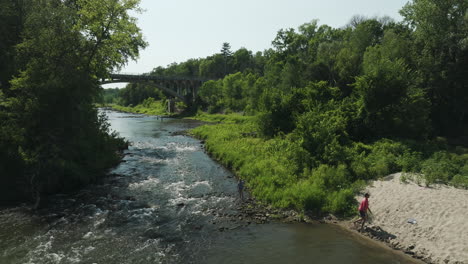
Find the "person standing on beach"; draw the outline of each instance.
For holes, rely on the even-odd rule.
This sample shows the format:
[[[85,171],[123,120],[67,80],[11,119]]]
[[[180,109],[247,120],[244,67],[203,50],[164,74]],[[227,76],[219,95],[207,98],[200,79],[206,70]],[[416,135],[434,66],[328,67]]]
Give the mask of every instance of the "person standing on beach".
[[[241,179],[239,179],[238,186],[238,190],[240,198],[243,202],[244,199],[243,191],[244,187],[244,181]]]
[[[360,221],[362,221],[361,227],[360,230],[361,232],[363,229],[364,225],[368,218],[368,210],[371,214],[373,212],[370,210],[368,198],[370,197],[370,195],[369,193],[365,193],[364,198],[361,202],[358,209],[359,213],[361,218],[354,221],[354,225],[355,224]]]

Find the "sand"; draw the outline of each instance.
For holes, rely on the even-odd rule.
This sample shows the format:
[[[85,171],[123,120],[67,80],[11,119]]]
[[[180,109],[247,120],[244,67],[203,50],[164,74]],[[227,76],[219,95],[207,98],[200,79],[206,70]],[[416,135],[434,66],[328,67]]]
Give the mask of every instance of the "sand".
[[[431,186],[430,188],[413,183],[404,183],[400,182],[401,172],[389,176],[382,180],[373,182],[366,190],[372,195],[369,200],[371,209],[374,214],[373,222],[369,225],[370,229],[380,228],[384,231],[395,236],[389,243],[395,247],[416,255],[425,257],[426,262],[435,263],[461,263],[468,264],[468,191],[442,185]],[[413,224],[408,222],[414,220]]]

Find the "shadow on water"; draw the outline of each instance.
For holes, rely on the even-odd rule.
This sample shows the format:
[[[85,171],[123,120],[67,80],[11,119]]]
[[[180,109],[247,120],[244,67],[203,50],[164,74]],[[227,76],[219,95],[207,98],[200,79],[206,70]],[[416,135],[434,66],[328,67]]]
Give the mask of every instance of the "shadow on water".
[[[333,226],[273,223],[258,225],[239,218],[236,184],[233,175],[206,155],[199,141],[183,135],[179,132],[199,125],[196,121],[169,119],[162,121],[152,117],[111,112],[107,112],[112,128],[132,142],[121,164],[110,172],[113,176],[103,180],[101,184],[90,186],[72,195],[57,195],[51,198],[50,208],[32,213],[26,206],[0,210],[0,263],[307,263],[412,263],[410,259],[378,246],[358,241],[348,233]]]

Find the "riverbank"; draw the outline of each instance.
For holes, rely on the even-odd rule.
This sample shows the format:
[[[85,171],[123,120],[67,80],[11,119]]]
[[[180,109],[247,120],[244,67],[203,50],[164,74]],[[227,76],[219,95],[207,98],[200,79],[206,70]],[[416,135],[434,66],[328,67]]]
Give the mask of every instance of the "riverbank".
[[[425,263],[436,264],[468,264],[468,255],[465,247],[468,243],[468,224],[465,220],[467,216],[468,191],[446,186],[436,186],[432,188],[423,187],[413,183],[400,183],[401,172],[389,176],[380,181],[376,181],[365,190],[372,194],[371,207],[374,214],[372,223],[366,225],[364,231],[359,232],[350,220],[344,220],[331,215],[321,217],[305,215],[294,210],[287,210],[274,208],[253,198],[248,198],[238,206],[239,214],[235,215],[233,219],[247,220],[248,224],[252,223],[261,224],[272,222],[293,223],[302,222],[312,224],[329,224],[337,226],[350,233],[353,237],[366,243],[397,250],[400,254],[417,259]]]
[[[225,115],[215,116],[203,117],[203,120],[219,123],[215,126],[210,126],[203,131],[198,131],[200,139],[205,140],[205,149],[208,154],[235,173],[239,177],[245,178],[254,196],[261,200],[249,199],[238,208],[240,213],[233,216],[233,219],[247,219],[247,223],[263,223],[271,221],[290,222],[322,222],[340,225],[356,236],[365,236],[380,244],[378,241],[384,242],[388,246],[429,263],[445,263],[445,259],[451,263],[462,263],[453,258],[439,258],[428,249],[421,246],[415,246],[419,239],[416,235],[416,243],[405,243],[396,240],[406,234],[396,234],[385,226],[375,223],[367,227],[364,233],[358,233],[349,229],[349,222],[340,220],[330,214],[324,218],[319,216],[313,212],[298,208],[291,210],[294,206],[293,202],[301,202],[301,200],[291,200],[296,196],[304,193],[289,191],[290,197],[283,191],[294,186],[294,183],[280,182],[279,178],[274,176],[287,173],[288,165],[286,153],[280,148],[287,146],[279,141],[272,140],[268,141],[259,138],[251,131],[255,131],[252,123],[249,123],[249,117],[239,116],[230,119]],[[379,212],[378,205],[374,203],[374,199],[379,199],[390,201],[399,194],[392,194],[388,197],[379,194],[369,189],[372,194],[371,207],[374,212]],[[280,190],[276,189],[272,192],[266,192],[272,179],[274,184],[282,184],[286,185]],[[265,174],[263,178],[255,177],[262,174],[260,165],[264,164],[270,173]],[[247,163],[255,163],[255,174],[249,175],[251,167]],[[391,211],[382,218],[391,219],[392,214],[398,215]],[[292,204],[282,204],[283,201],[290,202]],[[399,191],[398,186],[392,189]],[[279,199],[275,201],[268,199]],[[381,215],[376,213],[377,217]]]
[[[293,210],[281,210],[259,202],[254,199],[248,199],[238,208],[241,213],[237,217],[248,219],[255,223],[264,223],[272,221],[278,221],[286,223],[298,222],[313,223],[325,223],[339,226],[359,239],[363,239],[369,243],[373,242],[381,246],[388,247],[414,258],[430,264],[468,264],[468,224],[466,220],[468,216],[468,190],[458,189],[444,185],[437,185],[429,188],[409,181],[401,182],[401,173],[396,173],[388,176],[381,180],[375,181],[364,190],[371,194],[370,203],[373,214],[372,222],[367,224],[362,232],[358,232],[351,220],[343,220],[330,215],[323,217],[317,217],[305,215]],[[356,197],[357,201],[363,197]]]
[[[167,112],[163,102],[159,101],[152,100],[146,99],[143,103],[136,106],[123,106],[116,104],[110,104],[96,105],[100,108],[108,109],[119,112],[141,114],[159,116],[166,117],[171,115]]]
[[[451,187],[434,185],[430,188],[422,187],[412,183],[402,184],[396,176],[391,186],[384,185],[380,186],[380,182],[388,183],[388,180],[374,182],[374,187],[362,188],[372,193],[371,207],[380,221],[368,226],[363,233],[358,233],[347,220],[342,220],[330,214],[324,217],[315,212],[298,207],[293,207],[302,200],[293,200],[300,192],[290,192],[290,197],[281,196],[284,191],[302,182],[285,184],[280,188],[275,189],[274,193],[269,193],[270,188],[268,184],[277,179],[278,174],[285,174],[286,170],[280,170],[279,166],[289,164],[283,159],[288,153],[284,151],[274,151],[271,145],[278,147],[278,143],[273,140],[265,141],[255,137],[249,132],[253,128],[245,123],[235,125],[219,124],[202,128],[197,128],[195,132],[198,137],[206,141],[207,151],[211,156],[235,172],[237,176],[247,180],[247,184],[255,197],[261,200],[263,205],[274,205],[274,208],[284,208],[272,212],[263,208],[256,208],[256,217],[262,219],[272,219],[266,215],[278,216],[278,221],[321,222],[339,225],[357,236],[369,238],[378,243],[382,242],[389,247],[428,263],[467,263],[466,257],[460,253],[468,242],[459,238],[461,228],[468,229],[465,225],[459,225],[460,220],[466,215],[466,208],[462,205],[456,213],[454,207],[442,215],[442,210],[449,208],[442,203],[452,203],[443,198],[446,192],[431,193],[426,190],[454,190],[458,193],[467,193],[467,191]],[[428,226],[419,224],[404,223],[412,217],[427,222],[428,218],[435,221]],[[420,198],[429,204],[419,207],[413,206]],[[410,189],[403,194],[398,192],[404,187],[417,187],[423,190]],[[289,205],[272,200],[279,197],[284,201],[292,201]],[[257,166],[267,163],[269,167],[265,167],[267,173]],[[468,201],[468,198],[460,197],[452,198],[458,201]],[[426,214],[418,211],[424,208],[430,208],[430,212]],[[397,227],[402,226],[407,229],[394,229],[389,227]],[[256,168],[255,173],[249,170],[249,166]],[[294,208],[297,213],[289,213],[290,208]],[[385,204],[381,205],[373,200],[378,200]],[[421,192],[426,195],[420,197]],[[247,204],[246,208],[253,207]],[[444,228],[450,226],[449,230]]]
[[[401,182],[401,172],[387,176],[383,180],[375,181],[365,189],[371,194],[370,207],[374,215],[372,223],[367,226],[363,234],[367,236],[384,242],[389,246],[404,252],[428,263],[444,263],[453,264],[468,263],[468,213],[468,190],[458,189],[444,185],[436,185],[429,187],[422,186],[410,181]],[[340,223],[345,227],[352,228],[352,224],[348,221]]]

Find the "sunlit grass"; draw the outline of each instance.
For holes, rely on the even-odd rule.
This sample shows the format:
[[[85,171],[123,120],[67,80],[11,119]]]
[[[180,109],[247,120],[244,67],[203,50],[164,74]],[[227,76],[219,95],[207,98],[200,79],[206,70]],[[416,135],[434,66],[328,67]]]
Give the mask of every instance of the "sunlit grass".
[[[157,101],[152,98],[148,98],[140,104],[139,104],[135,106],[123,106],[116,104],[110,104],[106,106],[110,107],[115,110],[124,112],[135,113],[150,115],[169,115],[166,108],[165,103],[162,101]]]
[[[280,136],[268,139],[257,136],[255,118],[238,114],[220,115],[200,114],[195,118],[215,123],[195,128],[190,132],[195,136],[205,141],[207,151],[222,164],[229,168],[239,177],[245,180],[251,192],[257,199],[281,208],[291,208],[300,211],[308,210],[317,214],[330,212],[342,215],[352,214],[356,210],[354,197],[365,185],[368,180],[378,179],[392,173],[403,171],[417,173],[424,172],[422,180],[427,184],[444,183],[464,188],[468,188],[468,156],[465,149],[459,154],[446,151],[442,152],[434,151],[439,148],[424,150],[423,146],[419,151],[413,146],[423,143],[411,142],[402,142],[386,139],[367,144],[355,142],[345,147],[340,160],[335,160],[332,165],[316,162],[321,158],[304,150],[300,143],[287,136]]]

